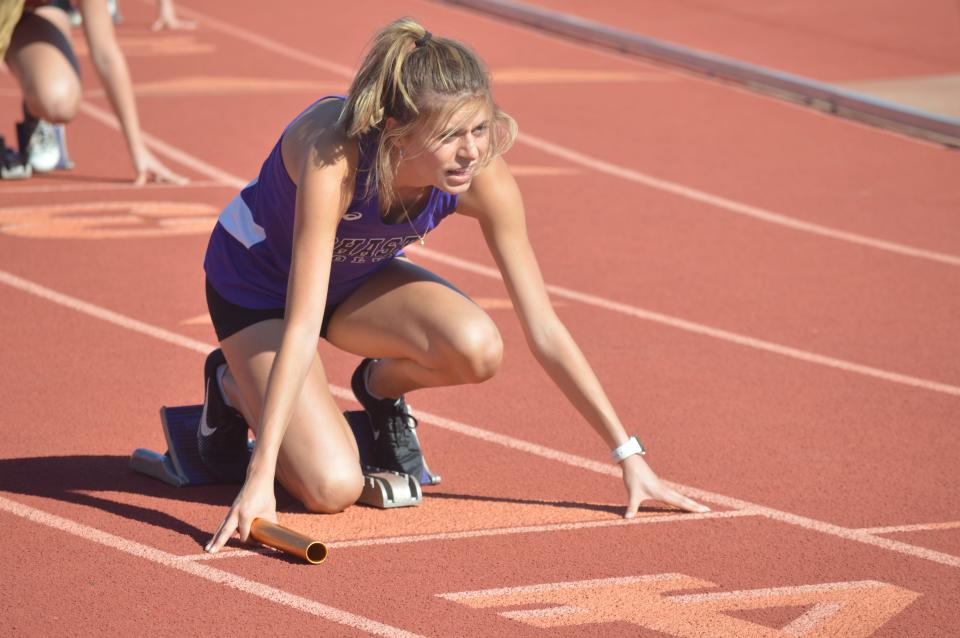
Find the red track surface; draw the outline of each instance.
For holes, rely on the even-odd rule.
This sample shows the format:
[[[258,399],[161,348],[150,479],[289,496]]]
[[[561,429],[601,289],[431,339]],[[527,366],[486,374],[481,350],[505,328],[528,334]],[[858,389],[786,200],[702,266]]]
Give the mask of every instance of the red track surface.
[[[76,170],[0,185],[0,384],[6,397],[0,409],[0,520],[10,551],[3,554],[0,614],[11,635],[153,634],[422,635],[950,636],[959,622],[960,512],[957,424],[960,402],[960,160],[956,152],[565,42],[438,3],[361,1],[302,14],[260,3],[239,13],[225,0],[181,2],[182,12],[202,23],[196,33],[149,33],[150,5],[129,0],[120,33],[138,89],[141,118],[165,160],[193,177],[190,187],[128,188],[129,168],[119,135],[97,117],[109,107],[94,89],[69,134]],[[416,509],[389,512],[357,507],[337,516],[309,516],[288,502],[281,519],[330,543],[332,556],[320,567],[297,564],[273,553],[237,553],[202,561],[201,549],[235,494],[233,486],[175,489],[127,470],[133,447],[163,448],[157,408],[199,401],[202,354],[214,341],[203,314],[201,259],[212,217],[256,169],[288,118],[320,94],[342,90],[371,31],[403,12],[475,45],[493,68],[499,102],[520,121],[522,136],[509,158],[523,187],[533,239],[560,312],[586,351],[623,418],[651,445],[653,467],[716,510],[705,518],[649,508],[635,523],[619,521],[623,492],[601,444],[559,396],[528,354],[476,228],[463,219],[447,222],[417,257],[488,306],[508,345],[502,373],[486,385],[414,394],[431,463],[445,478]],[[342,389],[356,361],[325,347],[329,377]],[[0,74],[1,112],[15,114],[18,102],[12,77]],[[543,2],[573,12],[578,3]],[[193,164],[177,164],[172,146]]]

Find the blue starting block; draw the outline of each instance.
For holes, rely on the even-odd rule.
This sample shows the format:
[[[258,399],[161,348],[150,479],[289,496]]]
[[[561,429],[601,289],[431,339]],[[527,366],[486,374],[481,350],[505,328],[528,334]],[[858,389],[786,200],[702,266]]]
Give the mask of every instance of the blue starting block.
[[[132,469],[178,487],[222,483],[207,467],[200,457],[197,442],[197,430],[202,410],[202,404],[188,406],[162,407],[160,411],[161,421],[168,448],[165,454],[139,447],[132,453],[130,463]],[[349,411],[344,413],[357,441],[364,478],[363,492],[358,502],[380,508],[390,508],[417,505],[422,499],[421,485],[435,485],[440,483],[441,477],[430,472],[424,460],[424,470],[419,480],[409,475],[381,469],[373,465],[373,434],[367,414],[362,411]]]

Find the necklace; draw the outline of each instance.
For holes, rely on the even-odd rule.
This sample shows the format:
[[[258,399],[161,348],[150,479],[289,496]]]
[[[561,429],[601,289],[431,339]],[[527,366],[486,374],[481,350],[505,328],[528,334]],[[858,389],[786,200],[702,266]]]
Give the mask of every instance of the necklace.
[[[423,246],[425,245],[425,234],[421,235],[412,222],[412,221],[404,204],[402,199],[398,199],[403,213],[406,220],[413,231],[416,235],[419,240],[420,245]]]

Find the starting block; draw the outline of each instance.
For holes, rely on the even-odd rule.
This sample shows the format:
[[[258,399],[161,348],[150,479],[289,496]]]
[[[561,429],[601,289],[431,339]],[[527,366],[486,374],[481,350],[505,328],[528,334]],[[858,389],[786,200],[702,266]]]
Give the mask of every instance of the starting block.
[[[161,421],[168,448],[165,454],[139,447],[131,454],[130,468],[176,487],[215,484],[221,482],[206,466],[200,457],[196,438],[196,434],[202,410],[202,405],[162,407],[160,411]],[[362,411],[348,411],[343,414],[350,425],[358,444],[364,476],[364,487],[358,502],[380,508],[390,508],[418,505],[422,499],[421,485],[437,485],[442,479],[425,468],[419,480],[409,475],[380,469],[372,465],[373,453],[373,435],[367,414]],[[250,441],[251,450],[254,444]]]

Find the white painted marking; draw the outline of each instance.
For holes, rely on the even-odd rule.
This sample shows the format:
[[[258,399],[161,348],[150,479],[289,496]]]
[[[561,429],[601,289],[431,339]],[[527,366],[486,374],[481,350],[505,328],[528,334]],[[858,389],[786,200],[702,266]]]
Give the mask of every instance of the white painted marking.
[[[437,594],[436,596],[447,600],[458,601],[480,598],[529,593],[539,593],[551,591],[575,589],[589,589],[612,585],[625,585],[637,583],[677,580],[685,578],[682,574],[672,573],[663,573],[665,574],[618,577],[540,584],[524,586],[496,588],[459,592]]]
[[[178,3],[177,10],[186,17],[201,23],[202,27],[221,32],[285,57],[301,62],[310,66],[328,71],[345,78],[352,79],[356,72],[354,68],[330,61],[289,46],[262,35],[235,25],[222,21],[211,16],[183,6]]]
[[[645,524],[670,523],[702,520],[736,518],[756,515],[753,510],[733,510],[700,514],[684,513],[644,516],[632,519],[621,518],[596,521],[588,521],[474,530],[415,535],[409,535],[325,542],[329,549],[339,549],[436,541],[446,541],[521,534],[540,533],[553,533],[565,531]],[[209,554],[205,553],[180,557],[184,560],[208,560],[219,557],[221,554]],[[227,558],[238,558],[257,555],[253,552],[230,552]]]
[[[960,557],[910,544],[876,536],[856,529],[852,529],[752,503],[699,489],[667,482],[690,497],[733,508],[749,507],[756,510],[759,515],[781,522],[844,539],[880,548],[889,551],[924,559],[951,567],[960,567]]]
[[[894,526],[867,528],[863,528],[858,531],[870,534],[880,535],[884,534],[904,532],[913,532],[943,530],[957,529],[960,528],[960,521],[922,524],[917,524]]]
[[[671,181],[655,177],[592,157],[526,133],[521,133],[518,138],[519,142],[594,170],[728,211],[762,221],[800,231],[906,256],[925,259],[953,266],[960,266],[960,256],[938,252],[836,229],[798,219],[709,193]]]
[[[522,620],[526,618],[545,617],[552,617],[586,612],[590,610],[569,605],[561,605],[559,606],[537,609],[532,609],[515,611],[501,612],[498,615],[514,620]]]
[[[518,138],[519,142],[600,172],[749,217],[795,230],[907,256],[924,259],[960,267],[960,256],[928,250],[829,227],[805,221],[716,195],[671,181],[655,177],[593,157],[523,132]],[[183,8],[182,13],[194,19],[205,22],[210,27],[279,54],[315,67],[331,71],[349,79],[354,77],[356,70],[352,68],[288,46],[266,37],[226,23],[195,11]]]
[[[403,638],[413,638],[419,635],[308,599],[216,568],[190,561],[182,561],[175,555],[19,503],[0,496],[0,510],[95,543],[219,584],[322,618],[329,621],[380,636]]]
[[[812,608],[779,630],[789,636],[801,637],[806,635],[811,632],[814,628],[820,625],[843,608],[843,604],[838,602],[832,603],[821,603],[817,604]]]
[[[214,349],[214,346],[189,338],[106,309],[29,281],[7,272],[0,270],[0,281],[14,288],[88,315],[108,322],[123,328],[203,354],[207,354]]]
[[[669,597],[672,602],[693,604],[706,602],[736,599],[741,600],[747,600],[751,598],[774,598],[797,594],[814,593],[878,587],[885,587],[886,583],[870,580],[854,581],[818,584],[754,589],[748,590],[728,591],[681,595],[673,595]]]
[[[672,486],[690,497],[737,510],[749,510],[753,513],[796,526],[906,555],[924,559],[953,567],[960,567],[960,557],[869,534],[860,530],[852,529],[781,511],[700,489],[668,482]],[[125,328],[204,354],[212,350],[212,346],[142,322],[60,293],[0,270],[0,282]],[[436,426],[474,438],[610,476],[619,477],[620,473],[617,467],[505,435],[485,430],[418,410],[417,415],[421,422],[429,422]],[[355,401],[350,390],[330,385],[332,395],[351,401]]]
[[[559,286],[547,284],[548,291],[553,295],[671,327],[803,361],[892,382],[956,396],[960,396],[960,387],[868,366],[795,348],[713,327],[669,315],[648,310]],[[502,280],[502,276],[496,268],[485,266],[422,247],[407,248],[412,256],[422,256],[459,269],[493,279]]]
[[[953,567],[960,567],[960,557],[888,539],[878,537],[859,531],[778,510],[693,487],[667,482],[674,488],[692,498],[721,505],[734,510],[745,510],[775,520],[822,533],[882,548],[886,550],[929,560]],[[416,414],[420,423],[426,423],[467,436],[563,463],[567,465],[615,477],[620,477],[620,469],[615,466],[493,432],[417,410]]]

